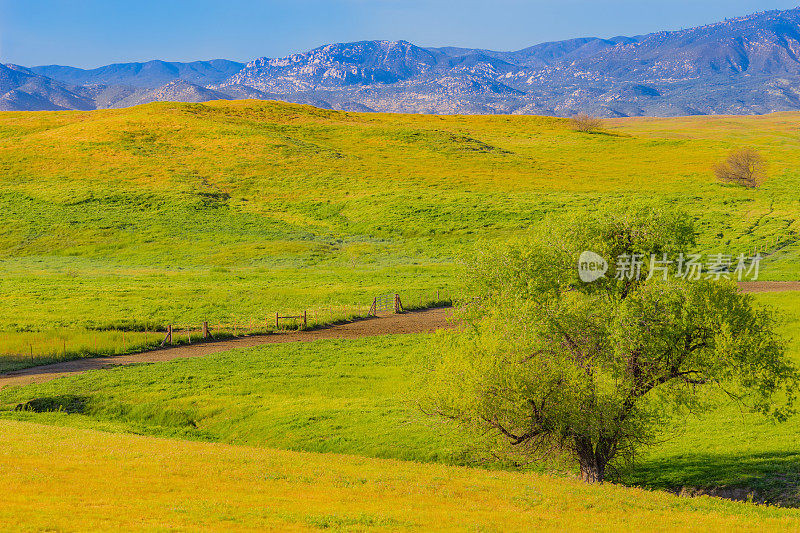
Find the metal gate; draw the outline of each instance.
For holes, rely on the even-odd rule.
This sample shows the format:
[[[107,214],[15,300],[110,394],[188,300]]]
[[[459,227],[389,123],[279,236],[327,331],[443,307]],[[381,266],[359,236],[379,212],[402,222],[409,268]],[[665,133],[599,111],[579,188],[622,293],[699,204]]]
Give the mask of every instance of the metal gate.
[[[375,316],[382,312],[389,313],[398,313],[402,310],[399,297],[397,294],[387,294],[381,296],[375,297],[368,315]]]

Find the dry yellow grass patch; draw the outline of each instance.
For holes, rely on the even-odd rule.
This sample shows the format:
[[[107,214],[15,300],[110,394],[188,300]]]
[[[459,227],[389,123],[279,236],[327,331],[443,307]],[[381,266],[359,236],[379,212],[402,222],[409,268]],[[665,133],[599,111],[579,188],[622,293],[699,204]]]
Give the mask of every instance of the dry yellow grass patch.
[[[121,435],[0,420],[0,525],[9,530],[273,530],[339,529],[344,530],[475,530],[479,531],[582,530],[729,530],[747,531],[800,529],[800,513],[790,510],[768,509],[707,498],[687,499],[610,485],[589,487],[578,482],[548,477],[332,455],[301,453]]]

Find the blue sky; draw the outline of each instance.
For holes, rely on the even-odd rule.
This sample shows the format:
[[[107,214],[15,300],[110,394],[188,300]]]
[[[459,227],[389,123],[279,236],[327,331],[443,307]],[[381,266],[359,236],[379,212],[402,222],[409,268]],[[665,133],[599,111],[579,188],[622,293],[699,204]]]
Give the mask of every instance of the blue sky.
[[[90,68],[114,62],[142,61],[156,58],[177,61],[224,58],[246,61],[260,56],[279,57],[329,43],[373,39],[405,39],[424,46],[450,45],[512,51],[542,42],[584,36],[632,35],[699,25],[768,9],[795,8],[800,0],[670,0],[655,2],[648,0],[311,0],[192,0],[0,0],[0,62],[26,65],[63,64]]]

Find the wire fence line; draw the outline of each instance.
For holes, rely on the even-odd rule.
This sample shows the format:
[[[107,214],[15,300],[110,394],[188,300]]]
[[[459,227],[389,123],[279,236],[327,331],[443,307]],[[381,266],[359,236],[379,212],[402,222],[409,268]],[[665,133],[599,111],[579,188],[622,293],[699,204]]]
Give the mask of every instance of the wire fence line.
[[[116,329],[108,327],[98,328],[65,328],[42,331],[31,331],[0,333],[0,372],[28,366],[84,357],[130,354],[169,345],[186,344],[218,339],[270,333],[285,329],[309,329],[387,313],[452,304],[452,298],[440,289],[402,296],[398,293],[388,293],[375,296],[363,305],[343,305],[310,307],[306,309],[278,310],[266,313],[263,318],[255,318],[212,321],[178,321],[158,327],[150,325],[133,325]]]

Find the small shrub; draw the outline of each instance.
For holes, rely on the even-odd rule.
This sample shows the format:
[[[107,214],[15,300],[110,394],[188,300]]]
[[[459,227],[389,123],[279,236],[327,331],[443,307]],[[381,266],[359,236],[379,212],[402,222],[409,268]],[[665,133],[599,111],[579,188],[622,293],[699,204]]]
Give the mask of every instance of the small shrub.
[[[573,130],[585,133],[594,133],[600,131],[603,126],[603,121],[596,117],[585,114],[577,114],[571,120],[571,126]]]
[[[731,152],[726,160],[719,163],[715,168],[715,175],[721,182],[733,184],[749,188],[756,188],[760,186],[766,178],[766,162],[759,152],[751,148],[743,148]]]

